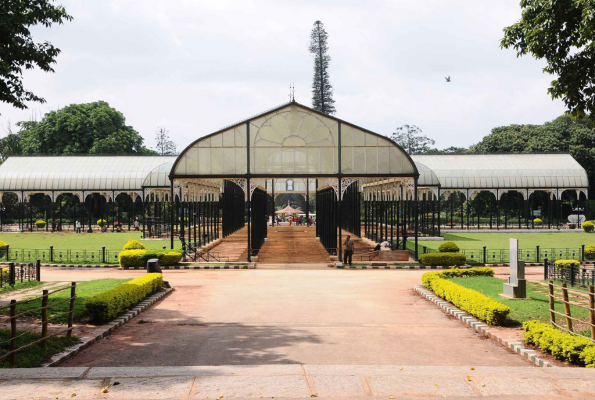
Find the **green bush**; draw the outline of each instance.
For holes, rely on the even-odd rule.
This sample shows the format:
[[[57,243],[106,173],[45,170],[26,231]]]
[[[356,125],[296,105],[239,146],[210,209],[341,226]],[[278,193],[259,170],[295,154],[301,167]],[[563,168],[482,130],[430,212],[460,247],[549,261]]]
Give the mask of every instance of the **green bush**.
[[[537,320],[523,322],[523,326],[525,330],[524,335],[527,343],[534,345],[544,352],[551,354],[557,359],[580,365],[585,365],[590,368],[595,368],[595,343],[585,337],[579,336],[564,332],[547,323],[543,323]]]
[[[112,289],[87,299],[84,304],[86,314],[93,323],[103,323],[113,319],[121,312],[135,305],[151,294],[157,291],[162,286],[162,274],[158,273],[151,273],[122,284]]]
[[[466,288],[449,280],[445,279],[441,276],[442,272],[429,272],[422,275],[422,281],[424,285],[431,290],[438,296],[450,302],[461,309],[491,325],[502,325],[506,319],[510,311],[510,307],[492,299],[475,290]],[[493,276],[493,270],[489,269],[482,269],[476,272],[478,275],[491,273]]]
[[[107,221],[104,219],[100,219],[98,220],[97,221],[97,225],[101,227],[104,227],[102,226],[106,225]]]
[[[46,224],[46,221],[42,220],[37,220],[35,223],[36,227],[40,229],[45,228]]]
[[[160,265],[176,265],[180,260],[183,254],[179,251],[172,250],[166,251],[144,250],[125,250],[119,253],[119,264],[124,267],[145,267],[148,260],[154,258],[160,259]]]
[[[585,247],[585,258],[591,260],[595,259],[595,245],[590,245]]]
[[[589,221],[586,221],[582,223],[582,227],[585,232],[589,233],[593,231],[595,227],[595,223],[594,225],[593,222]]]
[[[422,264],[427,265],[453,266],[458,266],[466,264],[466,256],[461,253],[427,253],[421,255],[420,260]]]
[[[4,284],[9,282],[10,275],[9,277],[9,268],[1,268],[1,282]]]
[[[160,264],[163,265],[173,265],[178,264],[182,257],[182,253],[178,251],[172,251],[174,250],[165,252],[159,252],[159,256]]]
[[[438,251],[442,253],[457,253],[461,250],[460,249],[454,242],[450,241],[442,243],[438,248]]]
[[[534,225],[542,225],[543,223],[543,221],[539,218],[535,218],[533,221]]]
[[[129,241],[124,245],[123,249],[126,250],[136,250],[140,249],[144,250],[145,249],[145,245],[139,241],[137,240],[129,239]]]

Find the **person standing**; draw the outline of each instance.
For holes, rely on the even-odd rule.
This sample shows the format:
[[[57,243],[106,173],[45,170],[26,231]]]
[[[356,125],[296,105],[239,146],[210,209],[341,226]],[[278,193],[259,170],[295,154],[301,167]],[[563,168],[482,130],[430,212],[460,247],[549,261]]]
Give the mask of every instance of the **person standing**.
[[[354,243],[351,239],[350,235],[347,235],[344,244],[344,255],[343,260],[345,264],[353,265],[352,264],[352,257],[354,250]]]
[[[77,220],[75,224],[76,229],[76,233],[81,233],[81,226],[80,221]]]

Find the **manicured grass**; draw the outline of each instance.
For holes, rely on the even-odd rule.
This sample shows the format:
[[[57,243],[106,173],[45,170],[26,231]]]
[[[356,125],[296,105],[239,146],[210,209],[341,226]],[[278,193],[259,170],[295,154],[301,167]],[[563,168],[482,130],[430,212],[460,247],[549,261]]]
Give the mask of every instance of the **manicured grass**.
[[[454,278],[452,281],[465,287],[473,289],[497,301],[507,305],[511,308],[508,325],[511,326],[517,326],[521,324],[525,321],[536,319],[546,323],[550,321],[549,308],[549,299],[546,294],[548,288],[533,282],[527,282],[527,299],[508,299],[499,295],[503,292],[503,284],[505,280],[489,277],[467,277],[465,278]],[[580,318],[588,320],[588,311],[571,305],[571,315]],[[564,308],[563,303],[556,301],[555,306],[555,310],[559,312],[564,312]],[[557,316],[561,321],[564,317]]]
[[[68,249],[101,250],[102,246],[105,246],[107,250],[121,250],[125,243],[131,238],[136,240],[140,240],[142,232],[126,232],[118,233],[114,232],[100,233],[84,233],[78,234],[70,232],[40,233],[30,232],[28,233],[0,233],[0,240],[5,242],[13,248],[42,249],[49,249],[50,246],[54,246],[54,249]],[[163,240],[141,240],[147,249],[158,250],[166,246],[168,250],[170,246],[170,239]],[[174,245],[176,249],[181,249],[181,241],[176,239]]]
[[[445,241],[453,241],[462,249],[481,250],[485,245],[487,249],[509,249],[509,238],[515,238],[519,240],[519,247],[522,249],[529,249],[533,250],[538,244],[541,249],[556,248],[565,248],[580,249],[582,244],[588,245],[595,244],[595,234],[582,232],[556,232],[514,233],[500,233],[496,232],[474,233],[448,233],[446,229],[441,231]],[[418,241],[418,247],[420,255],[424,245],[429,249],[438,249],[442,241]],[[407,248],[414,249],[414,240],[412,239],[407,242]]]
[[[29,281],[21,283],[16,283],[14,287],[9,285],[8,284],[8,283],[3,284],[2,288],[0,288],[0,295],[3,294],[17,290],[30,288],[38,286],[42,284],[42,282],[34,281]]]
[[[76,297],[74,316],[75,321],[83,319],[84,313],[84,304],[85,300],[95,295],[114,288],[119,285],[132,279],[100,279],[77,283],[76,292]],[[69,312],[69,302],[64,300],[70,297],[70,289],[66,289],[49,296],[49,305],[62,301],[62,303],[48,309],[48,316],[50,319],[50,323],[64,323],[68,321],[68,314],[62,315],[51,320],[52,316]],[[25,312],[31,310],[41,307],[41,299],[17,306],[17,313]],[[31,315],[41,318],[41,310],[31,311]],[[8,314],[8,309],[2,309],[0,313],[4,314]],[[42,293],[36,293],[30,297],[37,297]]]
[[[75,336],[68,338],[64,336],[57,336],[49,338],[46,342],[46,346],[44,351],[39,345],[32,346],[16,354],[16,368],[31,368],[40,367],[46,359],[55,354],[62,352],[70,345],[80,340]],[[39,339],[41,335],[37,333],[27,332],[25,333],[17,331],[17,348],[33,342]],[[6,342],[10,337],[10,330],[0,329],[0,355],[6,354],[10,349],[10,342]],[[11,368],[9,357],[4,359],[0,360],[0,368]],[[22,333],[24,335],[19,337]]]

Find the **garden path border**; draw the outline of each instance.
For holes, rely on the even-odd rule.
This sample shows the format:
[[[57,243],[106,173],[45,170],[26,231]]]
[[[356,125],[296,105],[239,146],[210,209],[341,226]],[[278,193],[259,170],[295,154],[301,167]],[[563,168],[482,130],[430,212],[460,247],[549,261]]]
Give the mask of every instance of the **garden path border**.
[[[500,344],[506,347],[535,365],[541,367],[555,367],[552,364],[538,357],[536,351],[525,348],[520,341],[506,339],[499,335],[496,330],[492,330],[485,322],[476,319],[453,305],[445,300],[437,296],[422,286],[416,285],[413,289],[425,298],[440,307],[446,314],[451,314],[476,332],[481,333]]]
[[[77,354],[94,343],[109,335],[118,328],[129,321],[134,317],[140,314],[156,302],[164,298],[175,290],[173,286],[164,291],[156,293],[148,297],[133,308],[124,314],[104,325],[98,327],[88,335],[81,338],[81,342],[67,348],[64,352],[53,355],[49,362],[42,365],[42,367],[54,367]]]

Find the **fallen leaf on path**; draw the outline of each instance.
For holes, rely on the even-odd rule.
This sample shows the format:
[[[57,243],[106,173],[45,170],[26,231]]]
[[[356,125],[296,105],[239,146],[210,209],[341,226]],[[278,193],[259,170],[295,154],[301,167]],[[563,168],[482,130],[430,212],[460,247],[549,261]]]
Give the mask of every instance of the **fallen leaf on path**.
[[[482,383],[482,387],[485,387],[486,386],[485,383]]]
[[[108,393],[108,391],[109,385],[105,387],[101,390],[101,393]]]
[[[471,379],[471,378],[468,374],[467,376],[467,380],[470,381]]]
[[[439,387],[439,385],[437,384],[435,384],[435,387]]]
[[[476,369],[473,367],[469,368],[473,371]]]
[[[76,393],[73,393],[71,396],[71,398],[74,397],[76,397]]]
[[[117,382],[117,381],[113,383],[113,387],[114,386],[120,385],[120,382]]]

